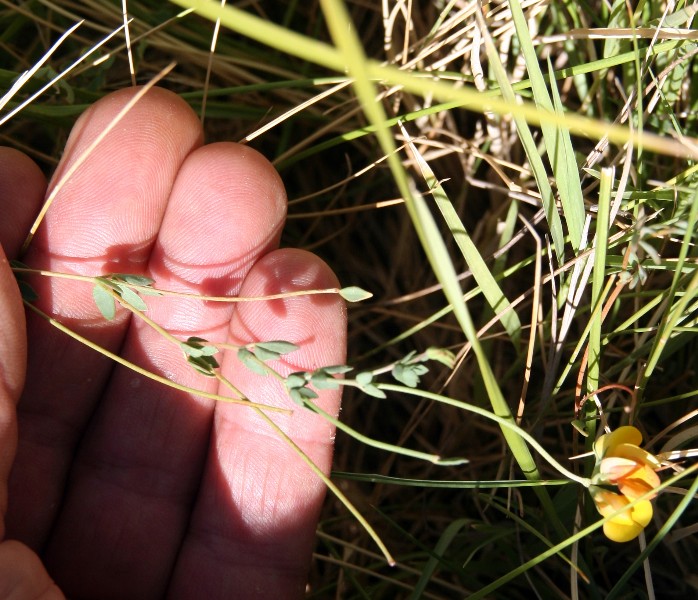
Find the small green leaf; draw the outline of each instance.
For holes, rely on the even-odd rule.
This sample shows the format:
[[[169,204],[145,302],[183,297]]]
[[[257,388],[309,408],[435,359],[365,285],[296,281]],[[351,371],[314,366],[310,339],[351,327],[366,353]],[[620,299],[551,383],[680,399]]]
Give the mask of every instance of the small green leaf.
[[[293,388],[289,390],[289,395],[293,402],[298,405],[303,407],[304,403],[300,391],[301,388]]]
[[[100,281],[93,286],[92,292],[93,298],[98,309],[106,320],[111,321],[115,316],[115,300],[106,290]]]
[[[320,370],[330,375],[339,374],[343,374],[352,371],[354,368],[347,365],[338,365],[334,366],[330,366],[324,367]]]
[[[198,357],[211,356],[219,352],[217,347],[208,343],[208,341],[202,338],[196,337],[189,337],[186,342],[181,342],[181,347],[185,355],[198,358]]]
[[[119,285],[119,294],[122,299],[128,304],[134,308],[142,312],[147,311],[147,305],[137,293],[124,285]]]
[[[304,372],[295,372],[288,375],[285,380],[285,384],[288,389],[294,389],[304,387],[308,381],[307,376],[308,374]]]
[[[208,356],[190,356],[187,357],[187,362],[196,370],[200,373],[206,376],[211,377],[215,376],[214,369],[219,368],[219,365],[215,358]]]
[[[374,385],[372,384],[368,384],[370,385],[362,386],[360,389],[369,395],[380,399],[384,399],[387,397],[385,393]]]
[[[110,279],[109,280],[109,276],[99,276],[94,278],[95,282],[101,283],[105,288],[109,288],[113,290],[118,293],[119,291],[119,285]]]
[[[344,299],[349,302],[359,302],[371,298],[373,294],[359,287],[355,286],[352,286],[343,288],[339,291],[340,296]]]
[[[262,342],[254,344],[253,351],[259,360],[263,361],[278,360],[282,355],[290,353],[298,349],[300,347],[290,342],[279,340],[274,341]]]
[[[306,400],[312,400],[318,397],[316,393],[305,386],[300,388],[294,388],[289,391],[289,395],[294,402],[300,406],[304,406]]]
[[[426,354],[428,359],[437,361],[444,365],[450,369],[453,369],[455,365],[456,357],[454,353],[444,348],[431,347],[426,350]]]
[[[303,398],[309,400],[313,400],[318,398],[318,394],[314,391],[307,387],[303,387],[305,388],[298,388],[298,391]]]
[[[130,274],[115,273],[110,276],[115,281],[120,281],[132,285],[144,286],[147,287],[153,285],[154,280],[148,277],[140,275]]]
[[[141,295],[150,296],[160,296],[164,295],[158,290],[147,288],[145,289],[139,289],[138,293]]]
[[[187,357],[191,357],[198,358],[204,355],[200,348],[195,347],[182,342],[181,347],[184,353]]]
[[[589,434],[586,425],[584,421],[580,419],[576,419],[571,422],[571,425],[583,436],[588,438]]]
[[[253,372],[265,376],[267,375],[267,371],[265,365],[251,352],[245,348],[240,348],[237,354],[238,358],[243,364],[246,367]]]
[[[398,362],[404,364],[409,364],[411,363],[413,358],[416,354],[416,350],[412,350],[404,357]]]
[[[419,384],[420,378],[423,375],[428,372],[428,366],[421,364],[412,364],[406,365],[399,363],[393,367],[392,372],[391,372],[394,378],[409,387],[414,388]]]
[[[316,388],[321,389],[339,389],[339,382],[332,375],[328,374],[325,370],[320,369],[312,373],[311,382]]]
[[[362,387],[371,383],[373,379],[373,374],[370,372],[362,372],[356,375],[356,382]]]
[[[255,344],[255,350],[262,348],[261,349],[281,355],[287,354],[299,349],[299,346],[290,342],[279,340],[276,341],[260,342]]]

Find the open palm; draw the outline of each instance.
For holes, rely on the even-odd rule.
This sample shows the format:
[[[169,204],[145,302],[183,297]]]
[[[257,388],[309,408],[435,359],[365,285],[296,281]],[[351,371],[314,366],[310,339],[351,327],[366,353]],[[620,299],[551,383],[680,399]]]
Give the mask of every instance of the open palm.
[[[50,577],[69,598],[289,598],[302,597],[324,486],[297,454],[251,409],[173,390],[119,365],[68,337],[35,314],[27,312],[28,363],[24,382],[24,315],[17,288],[7,262],[0,259],[0,507],[5,518],[0,524],[0,596],[13,588],[17,598],[60,597]],[[34,268],[91,276],[112,272],[147,274],[160,288],[199,294],[257,296],[295,290],[338,286],[333,273],[316,257],[300,250],[277,248],[287,209],[282,183],[270,164],[252,149],[227,142],[203,146],[200,126],[194,113],[174,94],[154,88],[124,117],[65,183],[22,261]],[[195,335],[217,343],[239,344],[284,339],[301,347],[274,365],[281,373],[341,363],[345,360],[346,328],[344,304],[337,296],[323,295],[234,305],[188,298],[147,297],[148,316],[180,340]],[[180,348],[122,308],[107,322],[94,304],[90,284],[32,275],[39,308],[73,330],[130,361],[184,385],[229,396],[231,392],[193,370],[183,359]],[[267,413],[325,471],[329,471],[334,430],[323,419],[292,405],[279,381],[249,372],[230,351],[218,354],[222,374],[253,401],[296,409],[290,413]],[[7,256],[14,259],[44,197],[46,185],[37,167],[19,151],[0,150],[0,241]],[[86,112],[73,130],[53,183],[63,175],[136,92],[128,89],[106,97]],[[339,391],[324,391],[319,402],[330,413],[338,412]]]

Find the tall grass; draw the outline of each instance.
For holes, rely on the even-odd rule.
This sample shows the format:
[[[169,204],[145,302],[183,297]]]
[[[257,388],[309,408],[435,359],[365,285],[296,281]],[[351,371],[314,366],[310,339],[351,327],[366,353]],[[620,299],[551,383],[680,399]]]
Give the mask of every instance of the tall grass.
[[[698,199],[696,189],[698,74],[693,4],[646,1],[630,9],[623,3],[429,1],[341,2],[250,2],[223,8],[216,0],[129,1],[128,48],[123,29],[87,56],[97,44],[124,24],[120,1],[33,1],[25,3],[0,2],[0,83],[4,90],[38,64],[21,89],[7,97],[0,120],[27,98],[32,101],[1,125],[2,141],[32,154],[49,172],[59,157],[72,121],[93,101],[114,89],[150,80],[174,59],[178,65],[160,84],[175,90],[205,117],[207,140],[233,139],[254,145],[275,162],[290,192],[289,221],[282,244],[313,249],[330,263],[344,284],[370,289],[375,298],[350,310],[350,365],[374,375],[370,386],[346,387],[342,417],[347,435],[338,435],[333,481],[372,526],[398,564],[392,568],[347,508],[330,495],[321,521],[309,595],[314,598],[477,597],[527,598],[688,597],[696,593],[696,479],[689,450],[697,445]],[[605,539],[585,486],[593,465],[584,458],[599,431],[630,423],[644,431],[648,450],[675,458],[655,505],[655,519],[639,541],[619,545]],[[68,28],[85,19],[47,58],[46,52]],[[216,19],[222,24],[211,53]]]

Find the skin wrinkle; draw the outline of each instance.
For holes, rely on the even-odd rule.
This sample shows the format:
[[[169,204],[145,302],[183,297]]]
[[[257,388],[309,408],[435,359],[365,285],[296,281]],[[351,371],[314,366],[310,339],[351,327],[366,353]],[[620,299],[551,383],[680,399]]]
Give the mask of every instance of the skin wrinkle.
[[[245,537],[264,538],[276,531],[283,530],[291,523],[298,510],[318,496],[324,496],[324,487],[294,453],[278,438],[266,441],[262,452],[266,456],[278,456],[279,460],[260,460],[260,446],[244,449],[217,447],[217,455],[221,463],[235,465],[234,470],[228,475],[222,474],[227,487],[230,491],[230,497],[217,492],[217,502],[225,504],[230,503],[238,509],[237,521],[228,527],[215,530],[216,534],[225,534],[231,539],[240,538],[238,543],[244,543]],[[284,455],[292,455],[293,459],[287,462],[298,464],[298,468],[279,468],[280,460]],[[292,497],[278,492],[289,489],[303,492]],[[308,477],[313,478],[315,485],[308,485]]]

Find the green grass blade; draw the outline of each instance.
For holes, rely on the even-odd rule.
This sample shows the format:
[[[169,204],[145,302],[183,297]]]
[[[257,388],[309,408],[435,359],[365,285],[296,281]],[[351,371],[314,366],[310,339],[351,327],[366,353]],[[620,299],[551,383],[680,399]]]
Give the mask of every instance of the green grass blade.
[[[521,323],[517,314],[514,310],[495,279],[492,272],[478,250],[448,196],[429,165],[417,149],[404,128],[402,133],[408,141],[408,146],[444,219],[477,283],[495,314],[501,314],[501,322],[516,347],[520,338]]]
[[[569,130],[564,126],[564,117],[559,100],[554,107],[549,93],[529,31],[529,27],[520,4],[519,0],[511,0],[509,4],[517,35],[527,68],[536,105],[543,113],[554,113],[561,119],[554,124],[547,121],[540,123],[549,160],[557,183],[564,214],[573,248],[576,252],[580,246],[584,216],[584,207],[578,170],[571,147]],[[551,80],[553,75],[551,68]]]
[[[373,80],[393,85],[400,85],[409,91],[424,97],[431,97],[449,105],[440,107],[440,111],[458,106],[481,111],[488,110],[501,114],[511,114],[523,116],[529,123],[538,124],[547,123],[567,127],[569,131],[592,139],[606,137],[610,142],[622,144],[628,143],[641,144],[646,151],[650,150],[669,155],[698,158],[698,140],[689,138],[684,142],[649,133],[632,131],[626,127],[574,114],[566,115],[564,119],[552,112],[541,111],[534,105],[524,102],[515,106],[494,96],[488,96],[469,86],[454,86],[451,82],[435,81],[432,74],[427,77],[368,59],[364,64],[367,75]],[[214,21],[219,17],[226,27],[267,45],[316,64],[344,73],[347,66],[341,54],[331,46],[291,31],[229,5],[223,7],[214,0],[169,0],[180,6],[193,9],[199,14]]]
[[[576,161],[569,130],[563,124],[551,127],[554,131],[555,147],[552,157],[549,155],[555,175],[563,213],[570,233],[570,237],[574,250],[578,251],[580,245],[585,216],[585,212],[579,168]],[[548,57],[549,69],[551,76],[551,86],[555,112],[562,120],[565,116],[564,109],[553,75],[553,68]]]
[[[698,268],[694,268],[694,273],[684,293],[672,308],[666,312],[658,328],[650,354],[638,388],[640,399],[648,380],[652,374],[667,343],[690,301],[698,294]],[[671,305],[678,292],[689,250],[694,243],[695,232],[698,221],[698,189],[693,195],[684,236],[676,264],[671,286],[668,292],[667,305]]]
[[[353,29],[346,25],[351,22],[343,3],[338,0],[323,0],[322,5],[333,39],[345,57],[345,63],[350,76],[354,78],[355,90],[367,117],[377,128],[376,133],[418,235],[433,270],[454,310],[454,314],[476,356],[486,389],[495,414],[503,418],[513,420],[509,406],[505,399],[477,336],[477,332],[464,301],[457,274],[435,221],[424,199],[408,178],[401,161],[395,151],[394,141],[385,125],[386,117],[381,105],[377,103],[375,90],[366,67],[367,62],[363,54],[363,49]],[[529,449],[521,436],[510,428],[502,428],[503,434],[515,459],[527,478],[540,479],[539,473]]]
[[[601,351],[602,313],[602,304],[604,300],[604,291],[609,222],[611,202],[611,194],[613,179],[613,169],[603,168],[601,172],[601,176],[596,233],[594,243],[594,266],[591,277],[592,281],[591,300],[592,314],[590,321],[586,383],[586,389],[589,394],[595,393],[599,387]],[[592,445],[596,438],[596,405],[590,397],[584,406],[587,451],[591,450]]]

